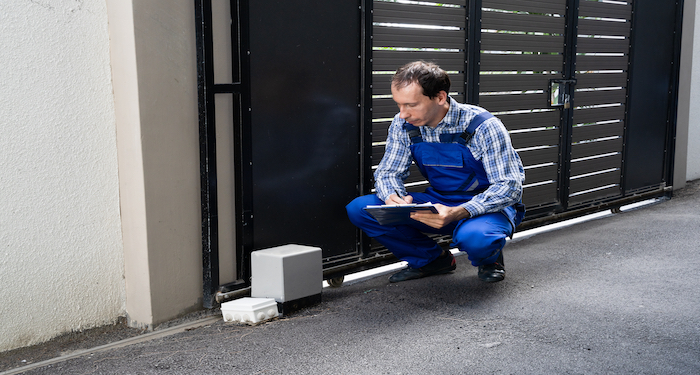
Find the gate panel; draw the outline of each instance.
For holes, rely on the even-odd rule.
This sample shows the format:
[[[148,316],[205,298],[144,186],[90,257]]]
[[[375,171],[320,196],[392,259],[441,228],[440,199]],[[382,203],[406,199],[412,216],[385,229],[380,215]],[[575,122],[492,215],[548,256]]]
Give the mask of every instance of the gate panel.
[[[627,97],[627,81],[629,57],[629,39],[631,23],[632,7],[631,3],[581,0],[579,4],[576,67],[576,76],[578,80],[573,101],[575,105],[573,113],[571,169],[569,184],[569,207],[604,198],[608,198],[621,195],[622,151],[622,140],[625,129],[625,109]]]
[[[344,205],[358,195],[357,186],[360,174],[358,159],[360,124],[360,102],[361,42],[361,13],[358,2],[332,2],[258,0],[250,2],[250,47],[252,178],[254,220],[253,235],[254,250],[292,243],[322,247],[324,259],[357,251],[357,230],[347,219]]]
[[[559,202],[558,194],[561,122],[559,110],[548,107],[548,91],[550,79],[561,77],[563,73],[566,2],[561,0],[524,1],[502,0],[483,0],[482,5],[480,83],[479,90],[479,104],[499,117],[510,132],[513,144],[523,160],[526,176],[522,200],[529,209],[555,205]]]
[[[679,67],[682,1],[637,1],[635,4],[632,53],[633,65],[630,74],[628,125],[629,131],[626,139],[625,162],[625,193],[657,188],[673,182],[669,161],[673,158],[674,133],[676,116],[678,71]]]
[[[453,0],[442,3],[414,3],[410,4],[377,0],[373,2],[372,87],[372,159],[373,171],[384,153],[387,130],[398,109],[391,96],[390,81],[397,68],[411,61],[422,60],[435,62],[449,73],[452,85],[450,95],[458,101],[465,101],[465,58],[467,38],[466,26],[467,4],[466,0]],[[406,182],[407,191],[424,191],[428,184],[414,165]]]

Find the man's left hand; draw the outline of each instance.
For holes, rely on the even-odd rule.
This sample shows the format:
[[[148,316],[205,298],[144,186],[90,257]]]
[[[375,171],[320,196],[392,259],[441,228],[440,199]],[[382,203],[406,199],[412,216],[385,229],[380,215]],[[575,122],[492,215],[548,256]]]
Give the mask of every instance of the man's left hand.
[[[410,215],[411,218],[434,228],[439,229],[452,222],[471,217],[469,211],[460,206],[451,207],[440,204],[434,204],[439,213],[413,212]]]

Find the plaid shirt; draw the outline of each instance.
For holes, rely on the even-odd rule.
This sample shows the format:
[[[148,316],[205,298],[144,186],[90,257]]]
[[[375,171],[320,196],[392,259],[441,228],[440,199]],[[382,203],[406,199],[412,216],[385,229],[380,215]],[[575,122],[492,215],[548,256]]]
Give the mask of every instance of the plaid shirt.
[[[525,176],[521,159],[512,146],[510,137],[501,121],[494,117],[481,124],[467,145],[474,158],[482,162],[490,184],[489,188],[461,206],[471,213],[472,217],[486,213],[499,211],[520,201],[522,194],[522,186]],[[376,192],[378,198],[384,201],[396,190],[405,194],[403,182],[409,175],[409,168],[413,160],[410,150],[411,142],[404,128],[405,121],[396,114],[389,128],[385,153],[374,175]],[[440,134],[451,133],[462,133],[467,127],[472,118],[485,110],[476,106],[458,103],[450,97],[450,106],[446,115],[435,128],[424,126],[419,127],[424,142],[439,142]]]

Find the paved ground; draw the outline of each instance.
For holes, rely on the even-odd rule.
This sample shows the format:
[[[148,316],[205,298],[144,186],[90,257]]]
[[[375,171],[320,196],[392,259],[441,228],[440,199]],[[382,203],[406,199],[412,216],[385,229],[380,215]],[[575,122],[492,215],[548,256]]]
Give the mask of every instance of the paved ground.
[[[325,288],[322,304],[278,320],[252,327],[223,322],[220,318],[204,320],[202,326],[155,339],[129,330],[125,335],[150,339],[108,350],[98,350],[37,368],[27,367],[26,374],[420,374],[700,374],[700,241],[695,237],[700,228],[700,183],[696,181],[668,201],[511,242],[506,248],[507,279],[491,285],[480,282],[465,257],[457,257],[458,269],[452,274],[389,285],[386,275],[335,289]],[[43,358],[29,349],[4,355],[0,364],[16,367],[22,356],[35,363]]]

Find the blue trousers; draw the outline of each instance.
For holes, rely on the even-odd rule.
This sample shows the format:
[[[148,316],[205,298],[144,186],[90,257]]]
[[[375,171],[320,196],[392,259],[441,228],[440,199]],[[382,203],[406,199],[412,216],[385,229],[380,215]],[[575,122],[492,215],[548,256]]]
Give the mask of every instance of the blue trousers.
[[[437,258],[442,252],[442,248],[424,233],[452,234],[453,246],[466,253],[473,266],[494,263],[506,242],[506,238],[512,235],[513,227],[507,216],[500,212],[490,213],[451,223],[440,229],[434,229],[415,220],[415,224],[394,226],[382,226],[371,216],[362,209],[368,205],[380,205],[385,203],[374,195],[359,196],[346,206],[347,213],[351,222],[387,248],[399,259],[407,262],[410,267],[415,268],[423,267]],[[425,193],[412,193],[413,203],[439,203],[449,206],[455,206],[459,204],[446,200],[441,200],[438,196]]]

